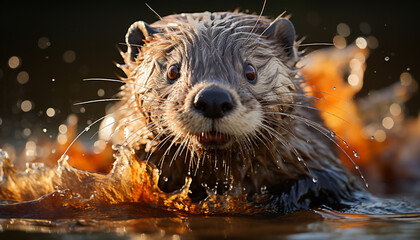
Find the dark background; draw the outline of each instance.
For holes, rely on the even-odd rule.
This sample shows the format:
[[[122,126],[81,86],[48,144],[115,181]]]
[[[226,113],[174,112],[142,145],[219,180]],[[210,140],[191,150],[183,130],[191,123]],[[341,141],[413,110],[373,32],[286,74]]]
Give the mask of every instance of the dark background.
[[[32,129],[32,135],[37,137],[37,129],[48,129],[47,133],[38,133],[54,138],[57,127],[71,113],[78,113],[82,127],[89,120],[93,121],[103,115],[106,103],[87,105],[85,113],[80,113],[80,106],[73,106],[74,102],[100,98],[97,94],[97,89],[103,89],[106,97],[112,97],[118,90],[119,84],[100,82],[81,82],[85,78],[92,77],[115,78],[123,73],[113,64],[122,62],[116,47],[125,48],[121,43],[128,28],[133,21],[142,20],[151,23],[157,20],[157,16],[145,6],[144,1],[109,1],[77,3],[53,3],[40,1],[38,2],[12,2],[0,3],[0,147],[5,143],[23,144],[28,137],[21,134],[24,128]],[[420,79],[419,57],[420,41],[420,13],[409,1],[394,1],[390,3],[379,1],[276,1],[272,0],[267,3],[264,15],[274,18],[285,10],[291,15],[299,37],[306,37],[305,43],[322,42],[331,42],[337,31],[336,26],[343,21],[351,27],[351,34],[347,39],[350,43],[360,36],[365,36],[358,27],[362,21],[368,23],[372,29],[370,34],[378,39],[379,47],[372,52],[367,62],[368,66],[365,76],[364,87],[359,96],[367,95],[369,91],[387,86],[399,80],[400,74],[408,69],[414,77]],[[153,1],[149,0],[148,3],[162,16],[174,13],[205,11],[224,11],[238,8],[260,13],[263,1]],[[418,95],[408,102],[407,113],[414,116],[418,114],[420,99]],[[16,69],[9,68],[8,61],[11,56],[19,56],[23,63]],[[63,53],[72,49],[76,54],[76,60],[71,63],[63,62]],[[30,100],[34,105],[32,110],[25,113],[21,111],[19,103],[24,100]],[[30,78],[26,84],[19,84],[16,79],[17,74],[22,71],[28,72]],[[38,48],[38,40],[42,37],[47,37],[52,45],[45,49]],[[56,109],[56,115],[50,119],[44,112],[50,107]],[[389,61],[383,60],[387,56],[391,57]],[[311,47],[312,50],[320,47]]]

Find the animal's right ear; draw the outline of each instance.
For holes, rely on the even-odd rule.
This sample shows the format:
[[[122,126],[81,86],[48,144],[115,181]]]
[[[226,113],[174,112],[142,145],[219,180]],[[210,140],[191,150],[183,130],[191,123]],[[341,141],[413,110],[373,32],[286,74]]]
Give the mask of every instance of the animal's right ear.
[[[153,34],[161,32],[160,30],[152,27],[146,23],[142,21],[137,21],[131,25],[125,37],[125,40],[127,45],[127,49],[125,62],[130,63],[134,62],[139,53],[139,49],[145,44],[145,39]]]

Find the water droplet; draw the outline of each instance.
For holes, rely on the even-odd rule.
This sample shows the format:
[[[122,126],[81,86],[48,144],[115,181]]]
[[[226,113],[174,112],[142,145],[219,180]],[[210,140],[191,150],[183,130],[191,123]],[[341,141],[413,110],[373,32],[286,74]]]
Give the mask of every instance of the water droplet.
[[[407,67],[406,70],[409,71],[411,70],[410,67]]]
[[[90,130],[90,127],[87,127],[84,129],[86,132]]]
[[[267,193],[267,188],[264,184],[263,187],[262,185],[260,189],[261,193],[265,194],[263,193]]]
[[[55,80],[56,79],[52,78],[52,82],[55,82]]]
[[[330,134],[332,138],[333,136],[333,139],[336,135],[335,132],[331,131]]]
[[[336,90],[336,87],[334,85],[333,90]]]
[[[359,158],[360,158],[360,157],[357,152],[353,150],[353,153],[354,157]]]
[[[387,55],[384,59],[385,61],[389,61],[390,59]]]
[[[163,177],[163,181],[166,182],[168,181],[168,178],[167,177]]]
[[[45,128],[42,130],[45,134],[47,131],[47,129]]]
[[[303,160],[303,158],[299,156],[297,157],[298,161],[302,162]]]
[[[356,165],[355,168],[357,170],[359,170],[359,166]]]
[[[369,184],[367,183],[365,183],[366,188],[370,187],[369,186]]]
[[[349,148],[349,145],[348,144],[344,139],[343,142],[345,144],[346,148]]]
[[[314,183],[317,183],[318,181],[319,180],[315,177],[313,177],[312,180]]]
[[[373,140],[374,140],[374,136],[371,136],[370,139]]]
[[[190,170],[189,172],[188,170],[187,175],[190,176],[191,174]]]

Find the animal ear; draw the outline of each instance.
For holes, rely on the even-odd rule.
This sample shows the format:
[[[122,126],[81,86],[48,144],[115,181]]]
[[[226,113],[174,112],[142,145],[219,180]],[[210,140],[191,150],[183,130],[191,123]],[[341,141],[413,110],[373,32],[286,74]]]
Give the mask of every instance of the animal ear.
[[[268,28],[264,34],[268,37],[272,39],[276,39],[280,43],[288,57],[293,58],[297,57],[296,56],[296,50],[294,45],[295,41],[295,30],[294,26],[291,21],[285,18],[281,18],[270,24],[272,25]]]
[[[127,46],[126,61],[134,62],[139,52],[139,50],[145,43],[145,39],[153,34],[161,32],[160,30],[152,27],[146,23],[142,21],[137,21],[131,25],[125,37],[125,39]]]

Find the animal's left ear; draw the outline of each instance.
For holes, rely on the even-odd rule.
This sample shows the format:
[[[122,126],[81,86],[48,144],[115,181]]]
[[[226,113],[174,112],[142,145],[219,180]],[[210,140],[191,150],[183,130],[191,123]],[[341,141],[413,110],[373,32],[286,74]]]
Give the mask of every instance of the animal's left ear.
[[[271,39],[276,39],[280,43],[284,50],[287,56],[291,58],[291,59],[295,59],[297,55],[296,50],[294,45],[295,43],[295,29],[291,21],[285,18],[280,18],[271,24],[271,25],[266,31],[264,34],[265,35]]]
[[[136,57],[138,56],[139,50],[145,43],[145,39],[153,34],[161,32],[160,30],[152,27],[146,23],[142,21],[137,21],[131,25],[125,37],[126,42],[127,46],[127,51],[125,59],[127,63],[131,63],[135,61]]]

